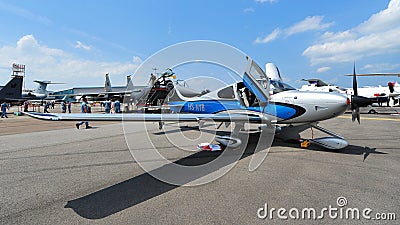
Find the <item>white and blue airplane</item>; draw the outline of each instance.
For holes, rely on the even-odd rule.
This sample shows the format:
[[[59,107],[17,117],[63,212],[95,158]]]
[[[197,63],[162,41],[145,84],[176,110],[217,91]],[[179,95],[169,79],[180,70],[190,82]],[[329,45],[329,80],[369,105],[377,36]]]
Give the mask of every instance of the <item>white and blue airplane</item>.
[[[239,137],[239,133],[246,123],[257,123],[261,132],[273,128],[276,137],[286,140],[301,140],[300,133],[305,130],[312,127],[325,133],[330,136],[320,138],[310,139],[310,142],[328,149],[341,149],[348,146],[348,142],[342,137],[333,132],[318,126],[318,122],[336,117],[344,113],[350,104],[350,99],[338,93],[314,92],[301,92],[283,82],[276,66],[267,64],[266,73],[250,58],[246,56],[247,66],[241,77],[240,81],[214,91],[199,96],[185,97],[176,87],[170,96],[168,103],[172,113],[162,114],[137,114],[133,113],[115,114],[60,114],[26,113],[30,116],[39,119],[59,121],[65,120],[76,121],[148,121],[159,122],[161,129],[164,122],[188,121],[203,123],[210,120],[227,124],[234,124],[234,129],[230,136],[217,136],[215,140],[228,147],[238,147],[242,142]],[[358,118],[356,101],[352,102],[353,118]]]

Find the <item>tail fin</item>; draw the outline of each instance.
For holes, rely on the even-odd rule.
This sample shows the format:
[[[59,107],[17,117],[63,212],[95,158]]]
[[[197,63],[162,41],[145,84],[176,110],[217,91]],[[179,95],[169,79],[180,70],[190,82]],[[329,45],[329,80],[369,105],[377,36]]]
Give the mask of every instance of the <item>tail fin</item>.
[[[126,89],[129,90],[133,90],[134,88],[134,86],[131,77],[132,79],[131,75],[128,75],[127,78],[127,82]]]
[[[10,100],[21,99],[22,97],[22,92],[23,76],[14,76],[0,91],[0,99],[4,101],[5,100]]]
[[[112,90],[111,83],[109,78],[109,74],[107,73],[105,76],[105,80],[104,91],[107,92],[112,92]]]
[[[51,83],[50,81],[43,81],[35,80],[34,82],[38,83],[38,87],[36,88],[35,93],[40,94],[46,94],[47,90],[47,85]]]

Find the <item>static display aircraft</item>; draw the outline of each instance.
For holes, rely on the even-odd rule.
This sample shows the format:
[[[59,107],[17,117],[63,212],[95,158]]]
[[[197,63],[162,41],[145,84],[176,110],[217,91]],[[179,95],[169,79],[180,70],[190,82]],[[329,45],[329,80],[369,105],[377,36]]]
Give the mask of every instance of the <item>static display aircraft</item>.
[[[298,90],[303,91],[308,91],[327,92],[336,92],[338,93],[347,94],[345,88],[341,88],[341,87],[329,84],[319,79],[314,78],[312,79],[302,79],[302,81],[305,81],[309,83],[306,85],[302,85],[302,87]]]
[[[379,104],[386,103],[391,106],[395,105],[399,102],[400,92],[400,85],[396,82],[389,82],[387,87],[379,85],[377,86],[371,86],[361,87],[357,88],[357,92],[358,96],[362,96],[370,100],[368,102],[364,101],[366,105],[360,106],[362,107],[371,105],[375,103]],[[305,91],[332,92],[342,93],[340,94],[346,95],[350,98],[354,93],[354,88],[342,88],[338,86],[328,84],[321,80],[317,79],[303,79],[303,81],[306,81],[310,84],[304,85],[298,90]],[[378,74],[356,74],[356,76],[397,76],[400,74]],[[370,109],[370,112],[375,112],[375,109]],[[350,76],[349,74],[345,76]]]
[[[73,96],[85,96],[89,99],[95,101],[103,101],[109,99],[117,98],[121,100],[125,97],[124,96],[131,93],[129,85],[131,77],[132,76],[127,76],[127,90],[125,91],[113,91],[112,88],[108,72],[105,76],[104,91],[100,92],[86,93],[81,93],[67,94],[66,96],[70,97]]]
[[[279,80],[269,78],[279,75],[279,71],[267,72],[268,77],[264,72],[254,61],[247,57],[247,69],[240,75],[241,81],[203,95],[194,97],[185,97],[178,91],[174,92],[178,98],[169,100],[169,106],[173,113],[163,114],[61,114],[26,113],[30,116],[39,119],[59,121],[61,120],[82,121],[155,121],[161,123],[171,121],[192,121],[202,123],[209,120],[234,124],[234,129],[231,136],[217,136],[215,140],[226,146],[235,147],[240,145],[241,141],[238,137],[239,131],[243,128],[245,123],[257,123],[261,132],[274,127],[275,136],[286,140],[301,139],[300,132],[312,127],[331,136],[311,139],[311,142],[329,149],[341,149],[349,145],[346,140],[333,132],[318,126],[318,122],[336,117],[344,113],[350,104],[350,99],[338,93],[314,92],[301,92]],[[359,118],[358,104],[362,104],[362,99],[355,95],[352,100],[353,121]]]
[[[16,102],[22,102],[22,92],[23,80],[23,76],[15,76],[1,89],[0,90],[0,102],[9,102],[7,103]]]
[[[370,98],[377,98],[385,99],[389,106],[394,106],[394,105],[399,103],[400,97],[400,85],[396,82],[388,82],[388,84],[385,88],[385,86],[377,85],[379,86],[366,87],[358,88],[358,91],[359,95],[364,96]],[[400,73],[372,73],[368,74],[359,74],[356,76],[396,76],[400,77]],[[351,94],[353,93],[353,89],[349,89],[348,91],[350,95]]]
[[[35,80],[34,82],[38,83],[38,87],[34,90],[30,91],[23,91],[22,94],[22,98],[29,100],[43,100],[49,97],[50,96],[47,92],[47,88],[48,84],[63,84],[61,83],[56,83],[49,81],[43,81]]]

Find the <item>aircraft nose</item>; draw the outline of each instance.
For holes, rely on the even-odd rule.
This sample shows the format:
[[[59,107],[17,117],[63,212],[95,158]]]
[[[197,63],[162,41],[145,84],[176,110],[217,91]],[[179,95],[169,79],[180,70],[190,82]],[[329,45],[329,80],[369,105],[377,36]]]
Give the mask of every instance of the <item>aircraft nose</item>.
[[[336,116],[340,115],[344,113],[348,107],[349,103],[348,97],[340,94],[333,93],[329,93],[330,97],[329,95],[328,102],[327,102],[332,110],[333,111],[331,111],[334,116]]]
[[[327,95],[325,96],[326,102],[326,103],[346,105],[346,106],[348,105],[347,100],[348,98],[345,96],[341,94],[333,93],[326,93]]]
[[[314,93],[313,97],[311,97],[315,100],[314,103],[315,111],[320,112],[318,115],[322,118],[320,119],[323,120],[331,118],[338,116],[342,114],[347,110],[348,106],[348,98],[345,96],[338,93]]]

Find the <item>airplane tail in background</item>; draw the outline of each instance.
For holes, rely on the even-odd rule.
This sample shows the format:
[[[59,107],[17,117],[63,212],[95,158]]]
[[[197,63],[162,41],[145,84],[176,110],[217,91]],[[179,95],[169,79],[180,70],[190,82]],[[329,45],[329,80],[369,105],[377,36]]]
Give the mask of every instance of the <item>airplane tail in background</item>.
[[[134,85],[133,84],[131,75],[128,75],[127,78],[127,82],[126,89],[129,90],[133,90],[134,89]]]
[[[22,98],[22,90],[23,80],[23,76],[14,76],[0,91],[0,99],[3,101],[13,100],[17,100]]]
[[[109,74],[107,73],[105,76],[105,80],[104,91],[107,92],[112,92],[112,90],[111,83],[109,78]]]
[[[47,90],[47,85],[51,83],[50,81],[43,81],[35,80],[34,82],[38,83],[39,84],[35,91],[36,94],[46,94]]]

